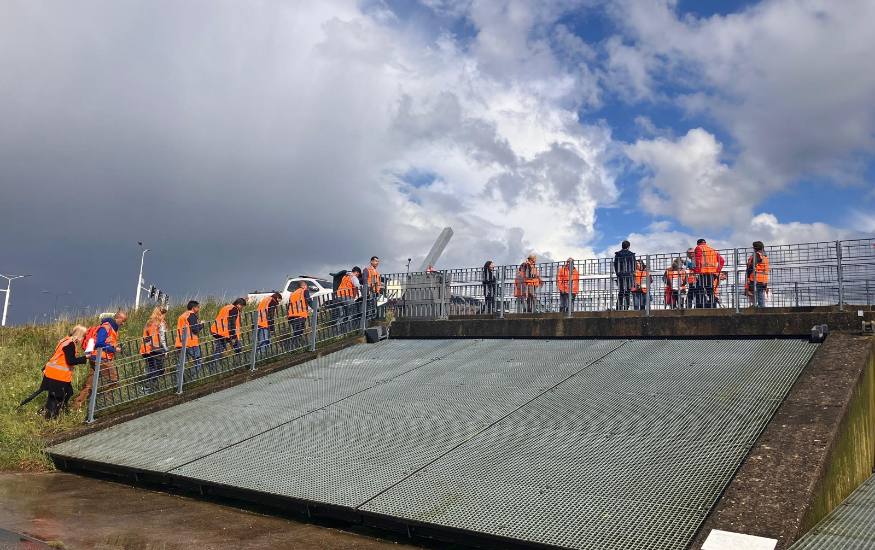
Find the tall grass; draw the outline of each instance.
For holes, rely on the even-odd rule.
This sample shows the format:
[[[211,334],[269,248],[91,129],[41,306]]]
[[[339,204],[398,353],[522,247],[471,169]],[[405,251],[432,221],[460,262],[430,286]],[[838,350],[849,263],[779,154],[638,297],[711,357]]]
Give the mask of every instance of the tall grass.
[[[45,402],[45,393],[20,409],[18,404],[39,387],[42,377],[42,370],[60,339],[67,334],[76,323],[92,326],[100,322],[96,317],[43,325],[26,325],[11,327],[0,327],[0,432],[0,470],[18,469],[27,470],[41,470],[53,468],[45,453],[45,437],[68,430],[82,422],[85,417],[85,409],[76,412],[72,407],[58,418],[48,421],[35,413]],[[128,321],[119,332],[119,341],[139,338],[154,306],[149,305],[130,312]],[[210,297],[201,300],[200,318],[206,322],[214,319],[220,308],[229,302]],[[83,385],[88,372],[88,365],[76,367],[73,379],[74,396]],[[170,329],[176,328],[176,319],[185,311],[184,305],[170,307],[166,318]],[[246,309],[252,309],[256,306],[250,303]]]

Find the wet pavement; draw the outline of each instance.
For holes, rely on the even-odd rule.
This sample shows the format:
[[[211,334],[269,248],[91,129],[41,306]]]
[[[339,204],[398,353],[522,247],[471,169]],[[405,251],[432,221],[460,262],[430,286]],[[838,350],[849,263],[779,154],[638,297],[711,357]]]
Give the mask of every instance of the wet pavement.
[[[284,517],[268,514],[267,510],[235,501],[196,498],[188,493],[156,491],[127,485],[123,483],[59,472],[45,473],[16,473],[0,474],[0,550],[46,548],[42,545],[18,541],[17,532],[49,543],[56,547],[77,550],[134,550],[233,549],[344,550],[417,549],[462,550],[471,548],[418,539],[412,545],[406,536],[341,522],[333,523],[329,520],[309,522],[304,516],[291,513]]]

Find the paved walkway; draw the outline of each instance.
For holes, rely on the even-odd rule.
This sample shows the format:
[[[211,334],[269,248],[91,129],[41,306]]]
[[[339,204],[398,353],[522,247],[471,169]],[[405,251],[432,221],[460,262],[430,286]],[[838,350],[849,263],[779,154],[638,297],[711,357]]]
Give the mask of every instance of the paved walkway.
[[[406,545],[406,537],[391,538],[392,533],[338,523],[344,530],[329,527],[327,521],[316,524],[303,522],[303,516],[290,515],[288,519],[179,495],[131,487],[123,484],[58,472],[38,473],[0,474],[0,550],[38,549],[44,546],[17,541],[16,532],[41,540],[61,542],[64,548],[76,550],[187,550],[236,549],[331,550],[435,549],[448,550],[460,548],[418,539],[424,546]]]

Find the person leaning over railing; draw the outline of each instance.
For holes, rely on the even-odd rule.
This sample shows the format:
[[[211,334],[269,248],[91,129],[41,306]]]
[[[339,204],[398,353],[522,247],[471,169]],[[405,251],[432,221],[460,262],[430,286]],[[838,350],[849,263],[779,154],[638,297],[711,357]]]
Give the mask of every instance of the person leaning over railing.
[[[486,261],[483,268],[481,282],[483,286],[484,298],[484,309],[483,313],[488,314],[494,313],[495,309],[495,299],[497,292],[497,282],[494,270],[494,265],[492,261]]]
[[[573,258],[569,257],[566,262],[559,270],[557,276],[557,285],[560,295],[560,311],[567,312],[574,310],[574,301],[579,289],[579,274],[574,264]]]
[[[765,296],[768,291],[769,273],[769,262],[768,258],[764,253],[764,244],[760,241],[756,241],[752,243],[754,252],[748,259],[746,273],[746,293],[749,298],[752,305],[758,307],[765,307]]]
[[[118,373],[112,363],[118,343],[118,329],[126,323],[128,315],[125,311],[120,310],[111,318],[104,318],[96,333],[94,351],[89,356],[90,372],[82,389],[74,401],[74,407],[79,409],[89,396],[93,384],[99,383],[94,380],[97,353],[101,355],[100,379],[106,383],[106,390],[111,390],[118,386]]]
[[[258,321],[257,340],[257,353],[261,354],[271,343],[271,337],[275,329],[275,323],[277,308],[283,296],[278,292],[274,290],[271,294],[262,299],[257,308]]]
[[[87,329],[81,325],[76,325],[68,335],[59,341],[51,358],[44,368],[42,380],[39,391],[47,391],[47,399],[44,407],[40,409],[46,419],[56,418],[66,406],[73,393],[72,380],[75,365],[83,365],[88,361],[86,356],[76,357],[76,348],[81,344]]]
[[[352,322],[356,306],[355,301],[359,296],[361,284],[360,279],[362,274],[361,270],[358,266],[354,266],[351,271],[345,274],[342,278],[337,290],[337,298],[343,313],[338,319],[338,325],[342,325],[345,322]]]
[[[147,375],[146,381],[142,389],[145,394],[152,393],[158,389],[157,378],[164,374],[164,358],[169,349],[169,345],[167,341],[167,326],[165,320],[167,309],[159,306],[154,308],[152,313],[144,328],[140,350],[141,356],[145,359]]]
[[[197,377],[202,367],[202,355],[199,343],[199,336],[203,326],[198,317],[199,311],[199,302],[192,300],[187,303],[187,310],[178,318],[175,342],[175,348],[181,350],[183,347],[183,339],[184,333],[187,334],[186,345],[184,352],[186,356],[185,361],[190,357],[194,362],[192,369],[193,376]]]
[[[312,307],[312,300],[307,286],[307,282],[302,280],[299,285],[299,288],[290,294],[288,302],[288,317],[290,329],[290,333],[289,350],[293,349],[300,344],[299,339],[304,333],[307,319],[309,316],[309,308]],[[310,328],[315,331],[315,326]]]
[[[246,304],[246,300],[242,298],[237,298],[232,303],[221,308],[211,328],[211,332],[215,341],[215,346],[212,358],[214,365],[226,348],[230,346],[236,355],[242,352],[243,346],[241,339],[241,317],[240,312]]]
[[[617,310],[628,310],[630,306],[630,300],[636,266],[636,258],[634,253],[630,249],[630,242],[626,240],[622,242],[620,251],[615,252],[615,256],[613,262],[613,268],[618,280],[618,288]]]
[[[722,256],[714,249],[709,246],[704,238],[699,238],[695,250],[695,271],[697,276],[696,295],[696,307],[701,308],[713,308],[718,306],[714,298],[714,283],[725,262]]]

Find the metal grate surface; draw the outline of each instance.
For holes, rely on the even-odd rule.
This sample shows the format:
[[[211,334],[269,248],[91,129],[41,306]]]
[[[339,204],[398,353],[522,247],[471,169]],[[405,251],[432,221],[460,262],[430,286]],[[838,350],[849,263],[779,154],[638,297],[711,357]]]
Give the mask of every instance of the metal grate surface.
[[[788,550],[870,550],[875,547],[875,476],[872,476],[858,488],[840,505],[816,525],[811,530],[792,546]]]
[[[393,340],[359,346],[51,448],[51,454],[159,472],[200,481],[393,516],[402,519],[569,548],[609,550],[623,548],[684,549],[817,346],[796,340],[652,341],[592,340]]]
[[[604,357],[414,475],[361,506],[361,510],[454,528],[579,549],[684,549],[755,440],[817,347],[794,340],[673,341],[631,341]]]

